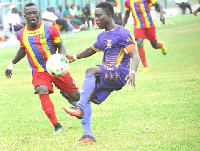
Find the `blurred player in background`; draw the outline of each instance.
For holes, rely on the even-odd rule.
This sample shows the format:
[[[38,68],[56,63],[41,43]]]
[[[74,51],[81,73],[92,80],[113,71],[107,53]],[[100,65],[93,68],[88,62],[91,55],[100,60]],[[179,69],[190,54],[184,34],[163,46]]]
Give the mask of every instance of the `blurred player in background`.
[[[55,86],[67,94],[71,99],[68,100],[72,103],[72,99],[74,101],[78,101],[80,97],[80,94],[72,78],[68,72],[63,77],[54,77],[50,75],[47,71],[46,66],[46,62],[48,58],[52,55],[56,53],[56,49],[58,48],[58,53],[65,55],[66,51],[65,47],[58,32],[54,26],[40,22],[39,19],[40,14],[39,14],[37,6],[33,3],[27,3],[24,9],[24,16],[27,21],[27,25],[19,31],[17,33],[17,37],[20,42],[20,47],[15,57],[5,71],[7,78],[11,78],[13,67],[18,62],[27,55],[27,58],[31,68],[32,68],[32,82],[35,89],[35,93],[39,94],[40,99],[42,108],[45,113],[55,128],[55,133],[63,131],[63,129],[61,125],[58,121],[55,113],[54,106],[49,96],[50,93],[53,93],[53,88],[52,81]]]
[[[145,73],[150,71],[150,70],[147,65],[146,57],[145,56],[145,52],[143,44],[143,41],[145,38],[149,40],[151,44],[154,49],[161,49],[162,52],[165,56],[167,52],[167,48],[161,42],[157,42],[157,39],[155,30],[155,26],[153,22],[152,18],[150,14],[150,7],[152,4],[156,4],[160,12],[160,19],[163,24],[165,24],[165,18],[163,14],[164,13],[161,5],[155,0],[142,0],[144,1],[136,0],[126,0],[125,2],[125,6],[126,10],[122,25],[125,26],[125,24],[126,24],[130,14],[131,11],[134,19],[134,32],[135,40],[137,41],[137,45],[140,58],[144,67],[142,71],[142,73]]]
[[[76,108],[71,107],[63,107],[66,112],[73,116],[80,118],[82,118],[81,122],[84,130],[84,135],[77,144],[81,144],[91,142],[95,142],[95,140],[92,133],[90,120],[92,111],[90,102],[97,104],[101,104],[113,91],[122,89],[123,86],[128,82],[131,86],[135,87],[135,76],[137,69],[139,61],[139,57],[135,48],[135,45],[133,41],[129,31],[122,27],[116,24],[113,19],[114,10],[111,4],[106,2],[102,2],[96,6],[95,13],[95,17],[97,26],[101,29],[106,29],[98,35],[97,40],[92,46],[86,49],[82,52],[74,56],[70,55],[66,55],[69,61],[72,62],[77,59],[86,58],[91,56],[97,52],[103,52],[104,54],[102,62],[102,65],[91,67],[86,70],[85,80],[83,81],[82,88],[79,101]],[[130,65],[130,59],[132,59],[132,63]],[[130,67],[131,65],[131,70],[129,73]]]

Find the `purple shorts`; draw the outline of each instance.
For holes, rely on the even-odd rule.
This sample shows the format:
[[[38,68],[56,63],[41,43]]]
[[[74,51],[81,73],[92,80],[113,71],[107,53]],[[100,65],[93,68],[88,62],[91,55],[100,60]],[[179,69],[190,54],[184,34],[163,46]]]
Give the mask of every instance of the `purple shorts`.
[[[129,73],[129,70],[120,70],[120,68],[116,68],[115,65],[108,66],[104,65],[98,65],[101,69],[101,71],[100,80],[96,80],[96,85],[94,90],[96,93],[96,97],[97,95],[98,100],[94,100],[93,103],[98,104],[102,103],[110,94],[112,92],[115,90],[120,90],[125,85],[127,81],[125,79],[126,75],[130,74]],[[122,73],[122,71],[125,71],[125,73]]]

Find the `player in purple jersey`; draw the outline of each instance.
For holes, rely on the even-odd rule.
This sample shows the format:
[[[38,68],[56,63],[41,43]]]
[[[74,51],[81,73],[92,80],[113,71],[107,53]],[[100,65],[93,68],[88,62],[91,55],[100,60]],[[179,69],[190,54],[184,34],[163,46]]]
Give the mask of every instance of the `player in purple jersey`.
[[[82,88],[79,101],[76,108],[72,107],[63,107],[64,110],[71,115],[81,119],[82,127],[83,125],[84,135],[77,144],[81,144],[91,142],[96,142],[92,134],[90,118],[91,116],[91,106],[90,101],[96,104],[100,104],[115,90],[119,90],[128,82],[131,86],[135,87],[135,76],[137,69],[139,61],[139,57],[135,48],[135,45],[130,34],[128,30],[121,26],[116,25],[112,17],[114,12],[113,8],[111,4],[106,2],[102,2],[96,6],[95,13],[96,22],[97,26],[101,29],[106,29],[99,34],[96,42],[90,47],[86,49],[82,52],[74,56],[70,55],[65,55],[71,63],[77,59],[86,58],[93,55],[97,52],[103,52],[104,54],[101,65],[96,65],[98,66],[88,68],[86,71],[85,80],[83,81]],[[130,66],[130,59],[132,59],[132,63]],[[131,65],[131,71],[129,71]]]

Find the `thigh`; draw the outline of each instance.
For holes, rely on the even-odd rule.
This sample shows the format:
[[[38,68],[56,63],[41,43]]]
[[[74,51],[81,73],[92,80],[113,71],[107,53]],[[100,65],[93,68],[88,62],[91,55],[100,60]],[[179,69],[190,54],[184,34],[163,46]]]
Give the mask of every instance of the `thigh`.
[[[35,72],[33,75],[33,77],[32,82],[35,88],[36,89],[37,86],[44,85],[48,88],[49,92],[49,93],[53,93],[52,77],[49,73],[45,72]],[[36,95],[39,91],[35,91]],[[42,87],[38,87],[37,89],[39,89]]]
[[[58,77],[54,77],[53,79],[53,83],[54,83],[56,87],[64,92],[66,92],[71,93],[76,92],[78,91],[78,87],[76,86],[75,82],[72,77],[71,77],[69,72],[67,72],[64,76]]]
[[[146,38],[144,29],[136,28],[134,28],[134,32],[135,40],[139,39],[137,38],[141,38],[145,39]]]
[[[157,40],[155,29],[155,26],[151,26],[153,27],[147,28],[145,30],[145,34],[147,39],[152,42],[156,42]]]

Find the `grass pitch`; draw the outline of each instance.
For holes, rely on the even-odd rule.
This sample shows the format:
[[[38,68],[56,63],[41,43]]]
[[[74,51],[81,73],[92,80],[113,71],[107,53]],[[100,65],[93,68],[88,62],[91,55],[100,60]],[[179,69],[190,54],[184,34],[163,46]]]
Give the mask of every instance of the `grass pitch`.
[[[136,76],[137,89],[132,89],[126,85],[121,91],[117,91],[108,97],[108,99],[99,106],[92,104],[93,111],[92,118],[92,122],[93,134],[97,141],[96,143],[79,146],[73,145],[83,136],[82,127],[80,121],[75,118],[68,115],[63,111],[62,106],[69,105],[55,87],[55,93],[50,96],[55,106],[56,113],[60,123],[63,125],[64,132],[56,135],[51,134],[54,129],[50,122],[42,111],[38,95],[33,94],[34,90],[31,81],[31,72],[26,57],[22,60],[14,67],[12,79],[6,79],[4,72],[6,68],[18,50],[18,47],[2,48],[0,51],[0,144],[0,150],[11,151],[47,151],[57,151],[55,150],[72,151],[78,150],[85,151],[101,151],[110,150],[114,151],[151,150],[172,150],[195,151],[200,150],[200,48],[200,16],[196,17],[192,15],[184,15],[171,18],[166,18],[166,26],[161,25],[160,20],[155,20],[157,34],[158,40],[163,42],[168,49],[168,54],[164,57],[160,50],[154,50],[146,39],[144,45],[148,65],[151,70],[148,74],[141,74],[142,66],[141,61]],[[97,36],[101,30],[91,30],[78,33],[61,35],[69,54],[75,54],[84,50],[95,42]],[[98,53],[87,59],[78,60],[70,65],[69,71],[75,80],[79,89],[81,87],[85,72],[88,67],[101,63],[102,53]],[[133,26],[129,24],[125,26],[132,33]]]

